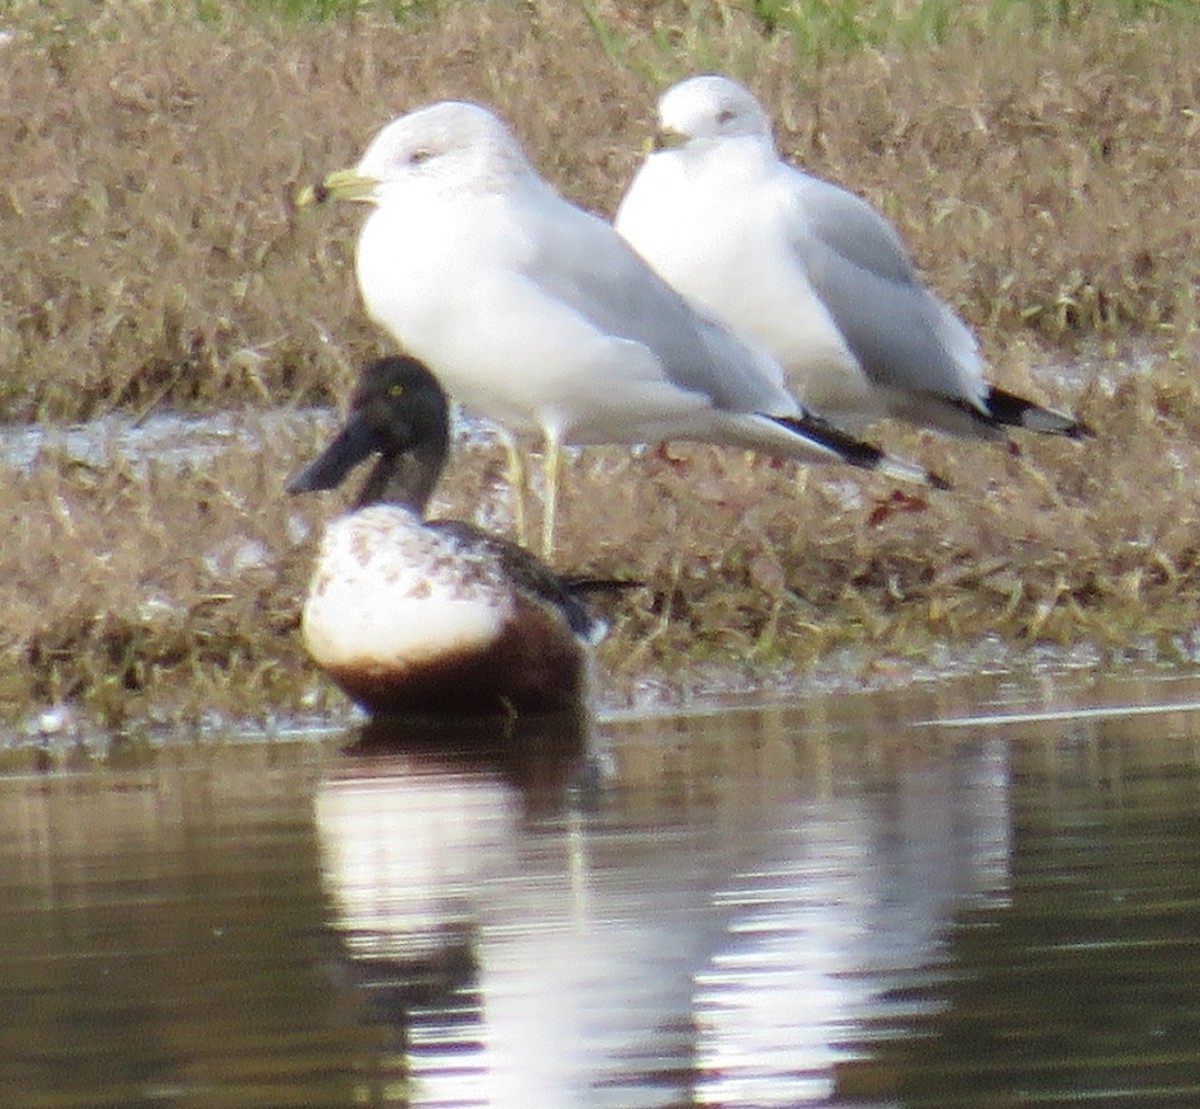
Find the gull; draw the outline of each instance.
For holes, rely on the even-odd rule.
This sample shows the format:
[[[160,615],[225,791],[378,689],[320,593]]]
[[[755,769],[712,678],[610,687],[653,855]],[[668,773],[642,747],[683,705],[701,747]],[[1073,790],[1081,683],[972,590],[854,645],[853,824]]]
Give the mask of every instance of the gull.
[[[855,193],[801,171],[780,158],[765,110],[746,88],[722,75],[689,78],[669,88],[658,101],[658,142],[635,175],[614,219],[616,230],[678,291],[700,310],[761,345],[778,359],[802,402],[846,429],[857,429],[884,415],[963,436],[1000,438],[1009,426],[1079,438],[1090,433],[1082,423],[986,382],[976,339],[959,317],[923,283],[897,230]]]
[[[562,198],[535,170],[507,126],[490,110],[470,102],[443,101],[393,119],[375,136],[354,168],[333,173],[300,200],[347,199],[372,205],[356,244],[356,276],[368,314],[408,353],[426,363],[456,400],[515,434],[540,434],[544,445],[543,557],[551,553],[561,448],[564,444],[647,443],[684,439],[738,447],[805,462],[843,461],[909,480],[940,484],[923,469],[893,459],[804,410],[786,389],[781,368],[773,358],[694,310],[652,270],[606,222]],[[515,446],[509,438],[510,475],[517,473]]]

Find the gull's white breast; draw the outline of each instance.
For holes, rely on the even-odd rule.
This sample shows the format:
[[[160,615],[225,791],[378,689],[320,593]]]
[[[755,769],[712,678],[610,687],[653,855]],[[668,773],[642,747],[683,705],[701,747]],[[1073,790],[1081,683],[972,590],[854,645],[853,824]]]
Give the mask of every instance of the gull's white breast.
[[[741,158],[726,142],[720,156],[697,160],[673,151],[653,155],[641,169],[617,215],[616,228],[657,272],[697,308],[731,330],[760,344],[783,364],[790,385],[803,402],[821,412],[870,408],[870,385],[832,317],[813,288],[793,245],[803,217],[794,204],[794,184],[752,152]]]

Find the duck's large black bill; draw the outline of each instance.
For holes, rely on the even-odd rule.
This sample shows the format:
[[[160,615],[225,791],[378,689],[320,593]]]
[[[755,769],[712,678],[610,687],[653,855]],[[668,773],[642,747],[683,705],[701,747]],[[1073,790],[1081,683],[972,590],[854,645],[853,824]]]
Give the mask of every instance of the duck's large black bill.
[[[377,435],[360,413],[352,413],[346,423],[318,458],[288,483],[287,491],[292,494],[332,489],[339,485],[355,466],[380,448]]]

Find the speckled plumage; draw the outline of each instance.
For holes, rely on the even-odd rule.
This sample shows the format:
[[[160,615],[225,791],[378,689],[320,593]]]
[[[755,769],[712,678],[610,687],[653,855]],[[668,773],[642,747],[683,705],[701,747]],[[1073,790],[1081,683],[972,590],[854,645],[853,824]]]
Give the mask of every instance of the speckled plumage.
[[[293,492],[333,486],[367,453],[379,452],[379,461],[365,483],[356,508],[331,522],[324,535],[302,616],[302,635],[310,655],[352,698],[371,711],[485,714],[501,711],[542,712],[569,708],[585,696],[589,645],[603,630],[561,578],[524,549],[462,521],[426,521],[422,513],[448,448],[448,414],[443,392],[426,369],[411,358],[376,361],[365,372],[346,425],[320,458],[292,483]]]

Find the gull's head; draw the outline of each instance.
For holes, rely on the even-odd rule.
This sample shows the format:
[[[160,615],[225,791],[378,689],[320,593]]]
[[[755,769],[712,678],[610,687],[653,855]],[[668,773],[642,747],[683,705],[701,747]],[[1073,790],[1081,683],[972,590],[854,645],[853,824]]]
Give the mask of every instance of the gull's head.
[[[657,146],[662,147],[677,147],[712,140],[747,137],[772,142],[770,120],[757,100],[745,87],[726,77],[718,75],[705,75],[687,79],[672,86],[659,98]]]
[[[339,199],[379,204],[390,191],[423,186],[444,190],[477,187],[494,187],[528,170],[528,162],[508,128],[492,111],[470,102],[446,101],[424,107],[392,120],[377,133],[354,168],[334,172],[312,189],[306,189],[297,200],[299,204]]]

